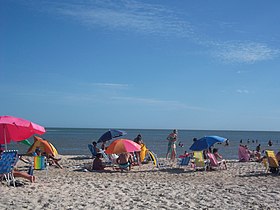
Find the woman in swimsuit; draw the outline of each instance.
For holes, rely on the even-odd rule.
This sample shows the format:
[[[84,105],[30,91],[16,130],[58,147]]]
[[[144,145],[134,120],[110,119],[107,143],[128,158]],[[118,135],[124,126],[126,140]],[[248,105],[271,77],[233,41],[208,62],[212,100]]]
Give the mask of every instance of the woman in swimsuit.
[[[168,135],[167,139],[168,141],[168,147],[166,157],[167,160],[169,153],[171,153],[171,160],[173,160],[174,161],[176,157],[176,147],[177,135],[177,131],[175,128],[172,133]]]
[[[130,153],[124,153],[120,154],[117,160],[117,164],[118,163],[121,170],[122,172],[125,169],[131,170],[131,165],[132,159]]]

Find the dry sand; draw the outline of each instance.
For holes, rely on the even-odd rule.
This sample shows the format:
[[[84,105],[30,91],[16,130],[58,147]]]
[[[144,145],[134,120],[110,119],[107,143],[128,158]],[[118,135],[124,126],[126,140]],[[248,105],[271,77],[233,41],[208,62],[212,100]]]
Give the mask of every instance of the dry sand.
[[[228,164],[228,170],[212,171],[193,171],[190,167],[179,168],[175,167],[162,169],[155,168],[150,164],[145,164],[140,167],[136,166],[129,172],[125,172],[115,171],[110,168],[105,172],[85,172],[84,168],[89,166],[93,162],[90,158],[83,156],[63,156],[61,162],[65,169],[60,169],[53,166],[50,166],[46,175],[46,170],[33,172],[36,177],[36,183],[30,183],[20,178],[16,178],[25,185],[18,187],[9,187],[4,184],[0,184],[0,209],[279,209],[280,191],[280,177],[265,173],[262,165],[258,163],[242,163],[232,162]],[[19,167],[20,170],[27,170],[21,163]]]

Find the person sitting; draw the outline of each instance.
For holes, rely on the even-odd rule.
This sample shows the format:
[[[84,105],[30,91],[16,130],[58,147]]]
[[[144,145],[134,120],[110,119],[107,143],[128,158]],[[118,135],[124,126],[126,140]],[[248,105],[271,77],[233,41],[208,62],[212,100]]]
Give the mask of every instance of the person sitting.
[[[12,172],[14,177],[20,177],[28,180],[32,183],[35,182],[35,176],[34,176],[22,171],[18,171],[18,170],[14,168]],[[1,156],[2,152],[0,149],[0,158],[1,160]]]
[[[101,159],[102,155],[101,153],[97,153],[96,157],[94,158],[93,163],[92,169],[94,170],[101,171],[99,170],[104,170],[105,166],[105,164],[104,166]]]
[[[117,159],[117,163],[118,163],[121,170],[122,172],[125,169],[131,170],[131,168],[132,158],[130,153],[121,153]]]
[[[250,151],[248,149],[247,145],[240,144],[238,150],[239,161],[242,162],[246,162],[250,161]]]
[[[220,165],[223,164],[225,168],[226,170],[227,168],[226,161],[221,157],[223,156],[218,153],[218,149],[216,148],[214,148],[213,151],[214,156],[215,156],[218,161],[218,162]]]
[[[90,143],[88,146],[92,154],[93,159],[95,156],[96,158],[97,153],[101,151],[99,150],[101,149],[97,148],[97,142],[95,141],[93,141],[91,145]]]
[[[51,154],[49,154],[45,152],[42,153],[40,149],[38,148],[36,148],[35,151],[36,156],[45,156],[50,164],[51,165],[55,164],[56,165],[60,168],[62,169],[63,167],[59,164],[59,160],[60,162],[61,158],[56,158]]]

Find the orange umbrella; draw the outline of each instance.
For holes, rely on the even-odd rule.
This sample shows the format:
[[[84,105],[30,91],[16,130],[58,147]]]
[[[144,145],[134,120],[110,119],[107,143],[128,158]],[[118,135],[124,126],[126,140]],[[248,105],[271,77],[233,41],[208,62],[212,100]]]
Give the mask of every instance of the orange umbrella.
[[[139,151],[141,150],[141,146],[140,145],[136,143],[131,140],[125,139],[118,139],[116,140],[110,144],[106,150],[106,153],[109,154],[119,154],[129,152]]]
[[[30,154],[35,152],[36,148],[39,148],[41,152],[48,154],[50,154],[54,156],[58,155],[58,153],[56,149],[51,143],[46,140],[44,140],[41,138],[37,136],[34,136],[34,142],[31,146],[27,152],[27,154]]]

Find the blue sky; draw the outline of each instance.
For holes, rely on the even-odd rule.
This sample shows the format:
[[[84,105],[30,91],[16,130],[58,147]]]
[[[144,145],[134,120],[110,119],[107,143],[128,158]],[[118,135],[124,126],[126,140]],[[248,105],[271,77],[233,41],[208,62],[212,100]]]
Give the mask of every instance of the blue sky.
[[[226,1],[222,0],[194,1],[165,0],[143,1],[102,0],[82,1],[37,1],[5,0],[0,2],[0,115],[12,115],[30,120],[47,127],[127,128],[159,128],[245,130],[279,130],[280,120],[279,100],[280,84],[279,80],[280,52],[279,1],[247,0]]]

